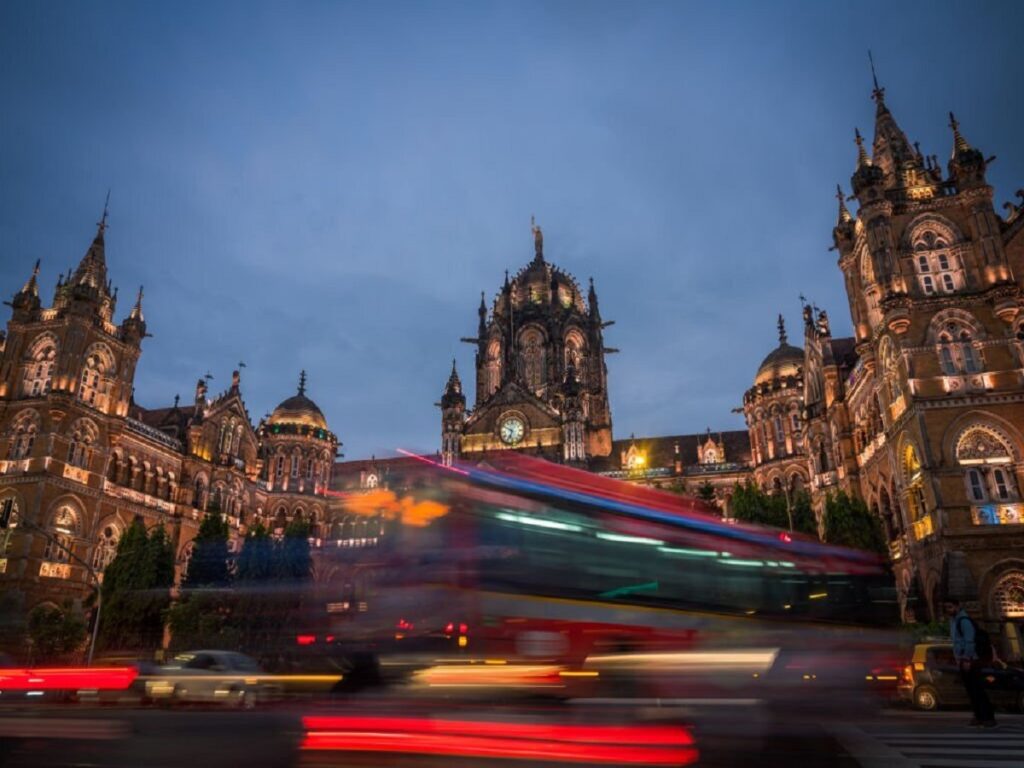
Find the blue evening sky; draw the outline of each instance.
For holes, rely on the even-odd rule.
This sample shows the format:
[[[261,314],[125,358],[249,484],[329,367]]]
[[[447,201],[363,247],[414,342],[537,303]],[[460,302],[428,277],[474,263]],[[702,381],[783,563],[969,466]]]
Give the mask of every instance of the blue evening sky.
[[[999,158],[990,171],[999,206],[1024,184],[1020,40],[1024,3],[423,2],[419,3],[29,2],[6,0],[0,6],[0,294],[13,295],[39,257],[46,303],[58,273],[78,263],[94,233],[106,190],[112,188],[107,257],[124,316],[141,282],[149,330],[136,380],[136,400],[149,408],[191,398],[196,378],[210,370],[214,392],[225,388],[238,361],[244,359],[242,389],[254,422],[294,391],[300,368],[350,459],[402,448],[435,451],[440,440],[437,402],[454,355],[470,391],[474,350],[458,338],[474,334],[480,290],[492,298],[506,269],[516,270],[532,257],[531,213],[544,228],[547,257],[581,279],[594,276],[604,316],[617,321],[606,341],[622,352],[608,358],[615,435],[621,437],[743,427],[738,407],[760,360],[776,345],[775,315],[782,310],[799,338],[801,292],[831,312],[835,334],[849,334],[849,313],[830,241],[837,181],[847,188],[854,163],[853,128],[874,129],[866,49],[872,48],[889,104],[904,130],[945,164],[951,147],[947,110],[956,110],[967,140]]]

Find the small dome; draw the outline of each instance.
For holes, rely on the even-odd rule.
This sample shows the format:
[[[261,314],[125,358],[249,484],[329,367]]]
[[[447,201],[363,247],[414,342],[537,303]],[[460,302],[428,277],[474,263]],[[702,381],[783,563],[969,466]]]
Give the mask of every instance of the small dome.
[[[305,395],[305,371],[301,374],[299,390],[297,394],[286,399],[277,406],[269,418],[267,423],[271,425],[280,424],[296,424],[310,426],[327,430],[327,422],[318,405]]]
[[[804,359],[804,354],[802,349],[790,345],[784,341],[765,358],[759,367],[755,380],[755,385],[769,382],[775,379],[798,375],[803,365]]]

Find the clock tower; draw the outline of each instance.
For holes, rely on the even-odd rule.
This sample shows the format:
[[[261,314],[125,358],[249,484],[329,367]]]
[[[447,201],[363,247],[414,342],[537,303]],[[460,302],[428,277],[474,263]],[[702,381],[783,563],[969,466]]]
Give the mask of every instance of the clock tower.
[[[451,379],[442,399],[443,459],[468,458],[486,451],[514,449],[569,463],[585,464],[589,458],[609,455],[612,439],[605,356],[603,329],[612,323],[601,320],[597,297],[592,280],[585,300],[574,276],[545,261],[541,227],[533,224],[534,258],[512,278],[507,275],[489,310],[481,293],[477,337],[462,339],[476,346],[475,406],[468,412],[458,400]]]

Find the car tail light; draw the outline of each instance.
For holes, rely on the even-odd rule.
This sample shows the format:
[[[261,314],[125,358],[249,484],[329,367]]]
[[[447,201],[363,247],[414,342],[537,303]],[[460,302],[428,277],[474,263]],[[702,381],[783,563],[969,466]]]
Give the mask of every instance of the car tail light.
[[[903,668],[902,673],[902,677],[904,682],[911,683],[913,682],[913,667],[910,665],[908,665]]]

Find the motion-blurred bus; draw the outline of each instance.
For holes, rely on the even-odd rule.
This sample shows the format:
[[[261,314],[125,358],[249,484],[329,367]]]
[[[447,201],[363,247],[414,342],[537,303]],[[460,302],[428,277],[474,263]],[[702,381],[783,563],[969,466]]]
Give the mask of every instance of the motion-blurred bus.
[[[522,664],[558,688],[600,693],[609,687],[642,695],[677,695],[683,686],[688,693],[773,685],[773,690],[848,689],[899,665],[889,629],[899,621],[892,575],[879,555],[826,545],[796,533],[725,521],[702,502],[508,452],[488,457],[480,464],[443,467],[425,459],[405,476],[399,490],[356,496],[345,502],[355,514],[381,516],[380,534],[372,547],[323,546],[321,557],[332,573],[316,603],[324,623],[303,635],[305,644],[330,646],[385,663],[401,659],[431,671],[422,678],[437,685],[496,685],[501,679],[515,681]],[[466,665],[481,664],[476,675]]]

